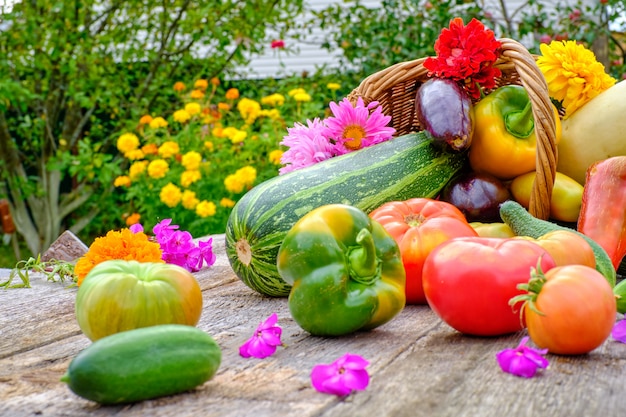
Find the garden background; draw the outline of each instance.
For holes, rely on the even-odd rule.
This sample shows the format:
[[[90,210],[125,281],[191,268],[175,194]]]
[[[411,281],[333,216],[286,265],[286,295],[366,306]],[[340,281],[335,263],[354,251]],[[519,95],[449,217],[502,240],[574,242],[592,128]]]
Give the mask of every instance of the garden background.
[[[341,100],[368,75],[395,63],[434,54],[433,45],[440,31],[453,17],[478,18],[500,36],[522,40],[532,53],[539,53],[539,43],[572,38],[592,48],[610,74],[621,80],[626,72],[623,34],[618,24],[626,12],[626,0],[568,1],[545,2],[530,0],[514,10],[507,10],[505,1],[500,1],[497,21],[482,1],[382,0],[379,8],[367,8],[357,0],[340,2],[320,10],[311,10],[312,0],[230,0],[197,2],[174,0],[158,4],[134,0],[18,1],[10,7],[0,1],[0,198],[9,202],[17,233],[0,235],[0,267],[12,268],[18,260],[13,246],[18,246],[21,259],[41,253],[65,230],[70,230],[88,245],[108,231],[141,222],[147,230],[166,217],[195,237],[223,232],[232,206],[250,187],[279,174],[281,154],[286,148],[280,144],[290,126],[327,115],[329,102]],[[320,27],[326,33],[320,47],[339,55],[337,65],[300,73],[290,73],[279,65],[272,78],[248,79],[243,69],[268,47],[279,57],[299,52],[287,39],[303,40]],[[298,18],[309,12],[313,18]]]

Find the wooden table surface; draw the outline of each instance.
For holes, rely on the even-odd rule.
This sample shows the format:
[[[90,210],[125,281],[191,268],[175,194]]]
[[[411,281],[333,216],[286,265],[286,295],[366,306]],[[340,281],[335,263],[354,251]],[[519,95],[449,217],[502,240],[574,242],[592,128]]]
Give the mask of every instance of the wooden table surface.
[[[493,338],[472,337],[461,335],[441,321],[427,306],[408,306],[390,322],[372,331],[334,338],[313,337],[301,329],[290,317],[286,299],[264,297],[246,287],[234,274],[224,253],[224,235],[214,235],[214,246],[218,259],[213,266],[196,274],[203,292],[204,308],[199,327],[213,336],[223,351],[222,363],[214,378],[191,392],[129,405],[104,407],[76,396],[59,380],[73,357],[90,344],[77,325],[74,313],[75,288],[34,277],[31,289],[0,290],[0,416],[170,416],[174,417],[235,416],[324,416],[499,416],[620,416],[626,413],[626,345],[610,339],[590,354],[572,357],[549,355],[550,367],[529,380],[501,372],[495,359],[497,351],[516,346],[525,333]],[[331,362],[347,352],[358,354],[369,360],[370,385],[366,390],[341,398],[316,392],[310,385],[310,371],[315,364]],[[239,357],[238,349],[252,334],[258,324],[275,311],[278,315],[285,345],[272,356],[263,360]]]

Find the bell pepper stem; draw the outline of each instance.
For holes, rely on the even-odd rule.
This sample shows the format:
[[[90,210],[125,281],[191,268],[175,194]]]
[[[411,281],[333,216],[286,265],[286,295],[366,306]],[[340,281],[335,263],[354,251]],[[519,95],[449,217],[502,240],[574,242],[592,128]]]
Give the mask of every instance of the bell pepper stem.
[[[530,100],[528,101],[522,110],[514,111],[505,114],[504,120],[507,131],[512,135],[518,138],[526,138],[533,132],[534,126],[534,118],[532,112],[532,104]]]
[[[364,284],[370,284],[376,281],[380,273],[380,263],[376,255],[376,249],[374,240],[372,234],[368,229],[364,228],[359,231],[356,238],[357,246],[351,247],[348,255],[350,267],[350,274],[352,279]]]

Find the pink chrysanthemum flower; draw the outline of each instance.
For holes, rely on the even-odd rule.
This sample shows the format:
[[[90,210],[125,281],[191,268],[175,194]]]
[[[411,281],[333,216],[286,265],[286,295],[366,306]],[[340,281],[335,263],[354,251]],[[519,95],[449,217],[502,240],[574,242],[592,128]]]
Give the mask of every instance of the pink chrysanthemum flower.
[[[378,102],[374,101],[365,106],[362,99],[358,98],[357,102],[355,107],[346,97],[339,104],[332,102],[329,105],[333,115],[325,120],[326,128],[322,134],[336,143],[334,149],[337,156],[385,141],[391,138],[395,133],[395,129],[387,126],[392,117],[386,116],[382,113],[382,107],[378,106]]]
[[[312,121],[307,119],[307,126],[300,123],[295,123],[293,128],[288,128],[288,135],[283,138],[281,144],[290,148],[283,153],[281,158],[281,162],[284,166],[279,170],[279,174],[282,174],[309,166],[335,156],[333,152],[334,145],[322,134],[325,127],[323,123],[318,117]]]

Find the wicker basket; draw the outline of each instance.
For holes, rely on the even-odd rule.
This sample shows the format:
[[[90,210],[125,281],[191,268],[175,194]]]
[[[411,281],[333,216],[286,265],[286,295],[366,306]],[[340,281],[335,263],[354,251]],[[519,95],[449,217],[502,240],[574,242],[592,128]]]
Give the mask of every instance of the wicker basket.
[[[502,76],[495,81],[497,86],[516,84],[524,86],[531,100],[537,139],[537,151],[536,178],[531,195],[529,211],[537,218],[548,219],[550,211],[550,203],[557,165],[557,152],[555,140],[555,117],[544,77],[536,64],[536,58],[525,47],[515,40],[504,38],[500,40],[502,47],[502,53],[495,66],[501,70]],[[398,136],[422,130],[415,114],[415,98],[418,86],[428,79],[426,68],[422,65],[426,58],[422,58],[396,64],[367,77],[348,95],[348,99],[354,104],[360,96],[366,105],[373,101],[378,101],[385,115],[391,116],[391,126],[395,128]]]

